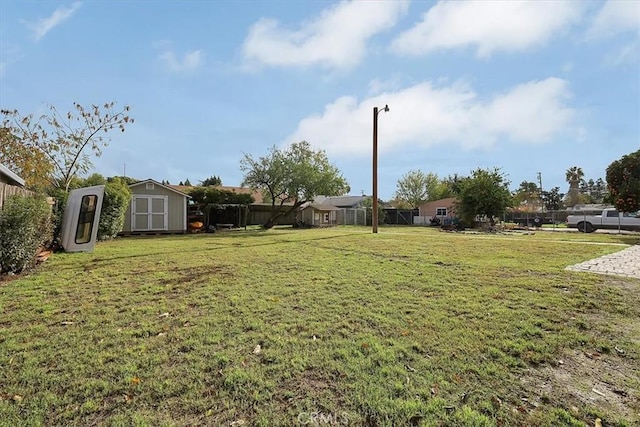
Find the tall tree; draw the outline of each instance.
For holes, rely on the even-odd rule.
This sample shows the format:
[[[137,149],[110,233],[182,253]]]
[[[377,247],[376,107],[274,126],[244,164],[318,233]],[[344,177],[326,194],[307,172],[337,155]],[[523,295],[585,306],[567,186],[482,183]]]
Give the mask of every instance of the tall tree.
[[[271,214],[269,220],[264,224],[264,228],[271,228],[279,218],[297,209],[303,204],[314,199],[317,195],[338,196],[349,192],[349,186],[339,170],[329,162],[328,158],[323,150],[315,151],[307,141],[291,144],[287,149],[272,147],[267,155],[255,159],[249,154],[245,154],[240,163],[240,167],[244,174],[243,184],[257,190],[261,190],[268,195],[271,203]]]
[[[191,184],[188,178],[184,181],[184,185],[187,186],[191,186]]]
[[[625,155],[620,159],[613,162],[609,165],[606,171],[606,178],[611,198],[617,209],[624,212],[632,212],[640,210],[640,149],[638,151]]]
[[[529,210],[538,208],[541,201],[540,190],[537,184],[534,182],[522,181],[519,187],[516,191],[514,195],[514,205],[522,207]]]
[[[495,223],[495,217],[503,214],[507,208],[513,204],[512,196],[509,190],[509,182],[503,174],[500,169],[496,168],[492,170],[479,168],[473,171],[470,177],[460,179],[459,186],[458,202],[456,206],[456,211],[467,224],[473,222],[473,218],[479,215],[484,216],[488,218],[492,227]]]
[[[428,176],[420,170],[411,170],[402,176],[397,182],[397,188],[395,193],[395,197],[408,203],[413,209],[417,208],[420,204],[428,199],[429,193],[428,194],[429,188]]]
[[[205,186],[203,187],[210,186],[218,186],[222,185],[222,181],[219,176],[213,175],[212,176],[200,182],[200,186]]]
[[[542,191],[542,197],[544,204],[545,208],[550,211],[558,210],[562,209],[562,202],[564,194],[560,193],[560,187],[555,187],[548,191]]]
[[[24,179],[27,187],[36,190],[42,190],[49,186],[51,174],[53,168],[48,157],[41,151],[31,149],[12,133],[12,129],[4,127],[0,127],[0,162],[14,172]]]
[[[22,174],[38,183],[46,181],[50,186],[68,191],[74,177],[89,171],[92,167],[91,156],[100,157],[103,148],[108,145],[109,139],[105,134],[114,129],[124,132],[125,126],[135,121],[128,115],[131,107],[127,106],[117,112],[114,108],[115,102],[105,104],[101,107],[96,105],[86,108],[77,103],[73,103],[74,110],[62,115],[54,105],[48,105],[49,112],[38,117],[31,114],[24,116],[16,110],[0,110],[3,117],[2,127],[4,128],[0,150],[3,161],[7,161],[18,168],[17,172]],[[36,174],[33,165],[43,168]]]
[[[572,207],[579,203],[580,199],[579,195],[580,193],[579,187],[581,182],[583,181],[584,173],[581,167],[573,166],[567,170],[565,176],[566,180],[569,184],[569,190],[567,194],[567,205]]]
[[[442,191],[439,196],[439,198],[455,197],[459,194],[460,190],[460,183],[465,178],[460,176],[456,173],[457,174],[450,175],[445,178],[441,181],[443,185]]]
[[[593,192],[592,196],[596,203],[603,203],[608,196],[608,191],[606,183],[602,178],[598,178],[595,182],[595,187],[594,185]]]
[[[450,196],[450,192],[445,182],[439,178],[437,174],[430,172],[426,174],[420,170],[411,170],[400,178],[397,182],[397,186],[395,194],[395,198],[404,202],[415,210],[422,202],[436,200]]]

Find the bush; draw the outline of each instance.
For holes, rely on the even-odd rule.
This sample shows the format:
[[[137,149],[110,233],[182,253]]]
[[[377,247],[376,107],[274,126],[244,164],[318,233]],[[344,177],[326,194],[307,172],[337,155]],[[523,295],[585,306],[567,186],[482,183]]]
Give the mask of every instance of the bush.
[[[55,188],[57,189],[49,189],[48,194],[51,197],[55,200],[55,204],[53,207],[52,217],[51,221],[52,221],[53,244],[54,248],[61,246],[61,232],[64,213],[68,197],[68,193],[61,189]]]
[[[12,196],[7,199],[3,209],[0,213],[0,272],[9,273],[18,273],[33,266],[39,248],[52,238],[52,228],[50,208],[43,196]]]
[[[131,198],[131,191],[125,182],[118,177],[106,183],[104,200],[102,206],[98,231],[98,240],[105,240],[114,238],[118,233],[122,231],[124,224],[126,212]]]

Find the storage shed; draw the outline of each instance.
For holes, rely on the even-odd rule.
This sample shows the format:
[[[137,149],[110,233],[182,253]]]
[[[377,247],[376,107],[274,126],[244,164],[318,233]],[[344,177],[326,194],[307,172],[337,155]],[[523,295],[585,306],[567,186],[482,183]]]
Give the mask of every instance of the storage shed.
[[[21,187],[25,187],[25,181],[20,177],[2,164],[0,164],[0,183],[8,184],[9,185]]]
[[[341,209],[327,204],[307,203],[300,207],[301,217],[301,221],[306,224],[316,226],[324,226],[337,225],[337,213]]]
[[[151,179],[149,179],[128,185],[132,192],[132,199],[126,214],[123,233],[157,233],[161,232],[172,233],[187,233],[187,208],[189,195]]]

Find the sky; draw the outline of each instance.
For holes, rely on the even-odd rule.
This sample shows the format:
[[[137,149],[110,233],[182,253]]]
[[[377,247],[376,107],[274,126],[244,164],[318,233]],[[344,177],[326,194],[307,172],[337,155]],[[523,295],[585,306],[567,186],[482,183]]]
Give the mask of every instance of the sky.
[[[220,176],[224,185],[239,186],[244,178],[239,166],[244,155],[264,156],[272,146],[282,147],[304,140],[325,151],[350,184],[352,194],[372,194],[372,108],[389,106],[390,111],[379,114],[379,195],[386,200],[393,197],[398,179],[411,170],[437,173],[442,178],[452,174],[467,175],[476,168],[500,168],[515,188],[524,180],[536,182],[540,173],[544,190],[556,186],[566,193],[565,171],[572,166],[582,167],[586,179],[604,178],[608,164],[640,148],[640,1],[410,1],[406,0],[320,1],[285,0],[149,1],[52,1],[0,0],[0,107],[26,113],[44,113],[47,103],[67,112],[75,101],[86,106],[114,101],[121,107],[129,104],[134,121],[124,133],[112,132],[110,144],[94,163],[98,173],[178,183],[187,179],[194,184],[212,175]]]

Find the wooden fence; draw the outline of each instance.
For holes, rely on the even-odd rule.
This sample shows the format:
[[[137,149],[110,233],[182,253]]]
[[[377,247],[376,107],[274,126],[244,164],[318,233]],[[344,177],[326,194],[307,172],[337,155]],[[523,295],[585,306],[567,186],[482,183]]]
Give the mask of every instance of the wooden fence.
[[[34,194],[34,193],[21,187],[15,186],[0,182],[0,209],[2,209],[4,205],[4,201],[9,197],[16,194],[25,196]]]

